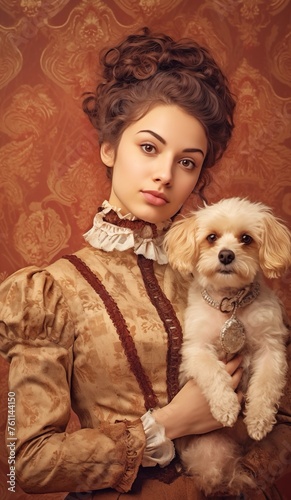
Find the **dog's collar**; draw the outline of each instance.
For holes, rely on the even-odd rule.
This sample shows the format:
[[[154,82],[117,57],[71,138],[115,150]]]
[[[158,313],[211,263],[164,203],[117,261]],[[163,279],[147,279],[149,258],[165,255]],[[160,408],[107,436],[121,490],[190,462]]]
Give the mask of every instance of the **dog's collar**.
[[[226,353],[227,354],[234,354],[240,351],[244,347],[246,338],[244,325],[236,316],[236,312],[238,308],[243,307],[253,302],[258,296],[260,292],[260,285],[258,282],[254,282],[246,287],[241,289],[232,297],[225,297],[219,302],[214,300],[209,294],[206,289],[202,290],[201,294],[204,300],[212,307],[219,310],[223,313],[231,314],[231,316],[223,325],[220,332],[220,340],[221,346]]]
[[[223,313],[232,313],[238,308],[243,307],[253,302],[258,296],[260,292],[260,286],[259,282],[254,282],[241,289],[239,289],[235,295],[231,297],[223,297],[221,301],[215,301],[208,293],[207,289],[203,289],[201,292],[203,299],[212,307],[219,310]]]

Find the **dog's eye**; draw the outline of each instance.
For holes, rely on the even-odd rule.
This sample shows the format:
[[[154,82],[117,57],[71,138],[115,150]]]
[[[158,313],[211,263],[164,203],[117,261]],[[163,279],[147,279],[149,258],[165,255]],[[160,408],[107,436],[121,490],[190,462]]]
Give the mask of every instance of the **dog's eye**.
[[[253,242],[253,238],[251,236],[247,234],[243,234],[241,237],[241,242],[246,245],[248,245],[252,243]]]
[[[208,234],[207,238],[206,238],[209,243],[214,243],[217,239],[217,235],[213,233],[209,235]]]

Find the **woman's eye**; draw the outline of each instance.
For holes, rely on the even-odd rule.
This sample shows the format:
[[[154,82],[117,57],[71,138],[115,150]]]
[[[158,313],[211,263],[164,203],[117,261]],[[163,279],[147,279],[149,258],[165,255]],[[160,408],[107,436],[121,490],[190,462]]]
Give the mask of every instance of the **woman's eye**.
[[[193,160],[187,159],[181,159],[179,163],[185,168],[191,170],[195,168],[195,164]]]
[[[241,237],[241,242],[246,245],[248,245],[252,243],[253,242],[253,238],[251,236],[247,234],[243,234]]]
[[[217,239],[217,235],[214,233],[211,234],[206,237],[208,238],[206,238],[209,243],[214,243]]]
[[[148,153],[152,153],[156,151],[155,147],[151,144],[147,143],[146,144],[142,144],[141,147],[142,148],[144,152]]]

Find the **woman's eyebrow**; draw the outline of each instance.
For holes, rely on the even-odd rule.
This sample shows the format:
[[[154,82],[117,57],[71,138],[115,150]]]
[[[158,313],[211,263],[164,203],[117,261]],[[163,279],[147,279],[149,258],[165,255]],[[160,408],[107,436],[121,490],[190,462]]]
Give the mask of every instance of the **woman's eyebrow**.
[[[144,133],[144,132],[148,133],[152,135],[163,144],[165,145],[166,143],[165,139],[163,139],[160,135],[155,132],[151,130],[141,130],[137,133]],[[205,153],[199,148],[187,148],[182,151],[184,152],[192,152],[196,153],[197,152],[202,154],[202,155],[204,159]]]
[[[192,152],[196,153],[198,152],[199,154],[200,152],[204,159],[205,153],[199,148],[187,148],[183,150],[183,152],[187,152],[191,153]]]
[[[145,133],[143,132],[150,133],[152,135],[163,144],[165,145],[166,143],[166,141],[159,135],[155,132],[150,130],[141,130],[137,133]]]

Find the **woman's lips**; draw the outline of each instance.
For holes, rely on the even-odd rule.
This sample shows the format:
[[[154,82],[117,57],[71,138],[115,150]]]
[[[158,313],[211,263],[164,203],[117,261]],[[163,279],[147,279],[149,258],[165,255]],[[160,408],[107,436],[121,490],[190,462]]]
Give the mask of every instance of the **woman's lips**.
[[[168,203],[168,201],[164,194],[157,191],[142,191],[142,193],[147,202],[155,206],[162,206]]]

